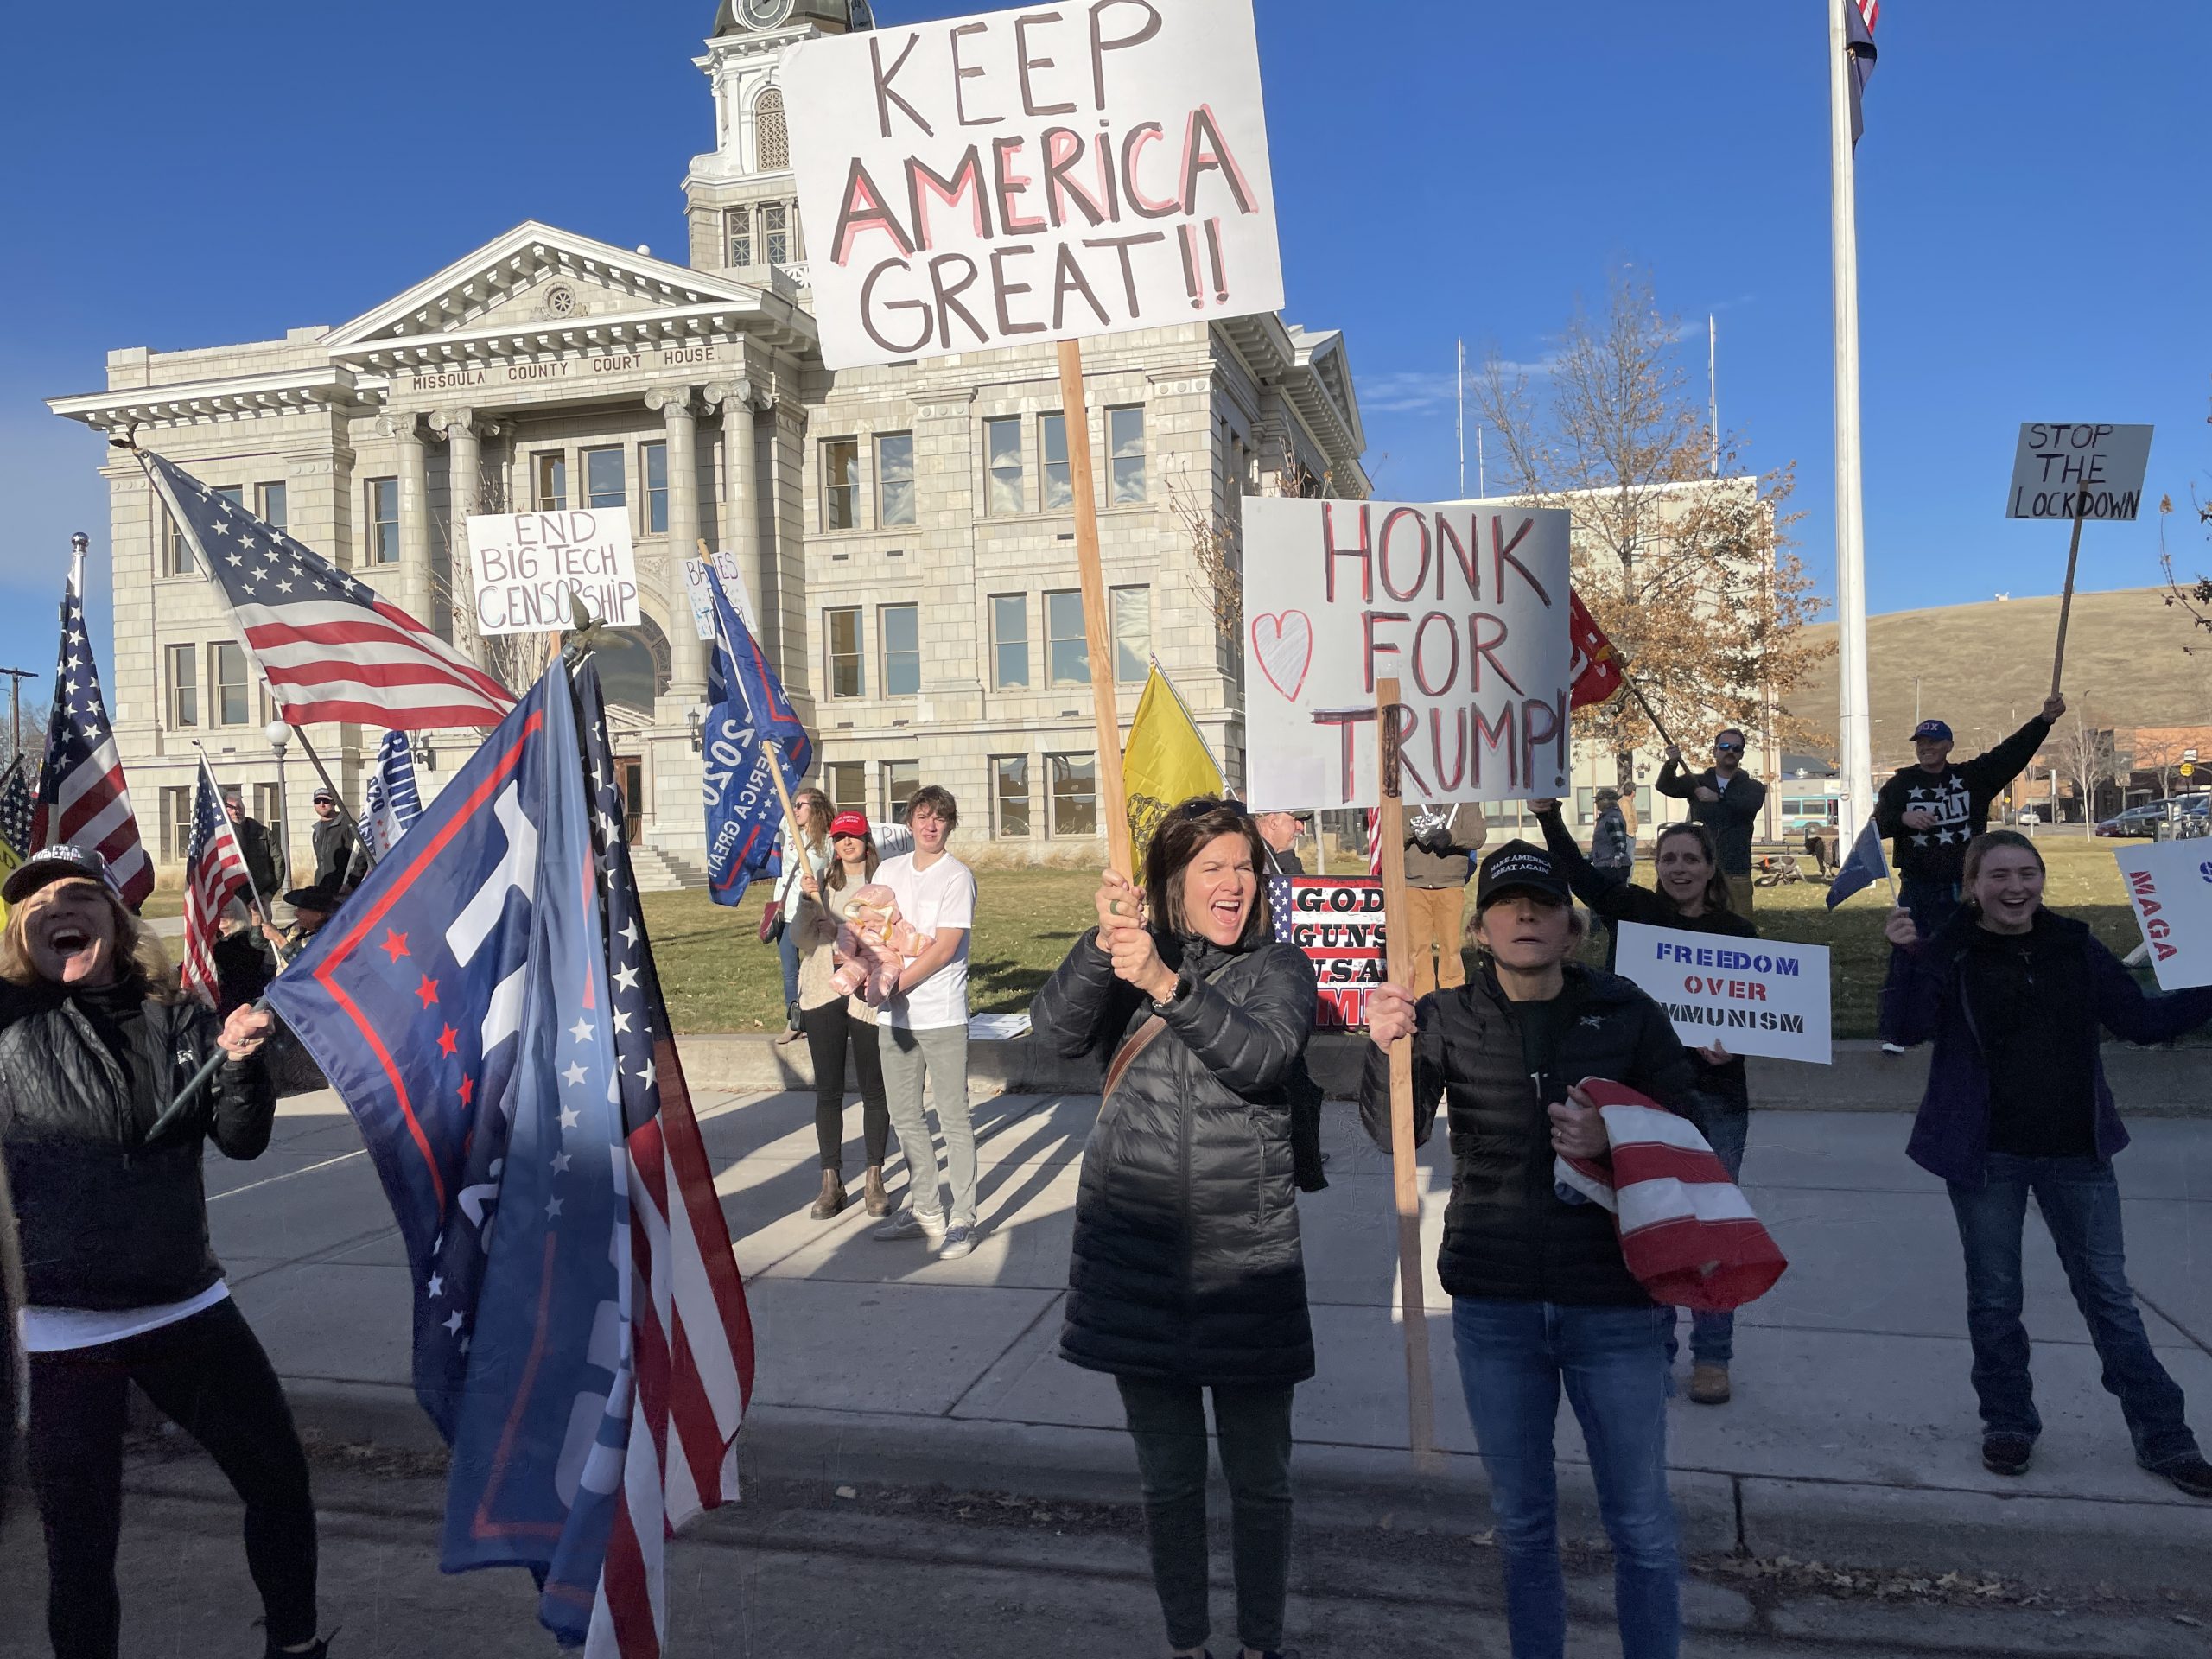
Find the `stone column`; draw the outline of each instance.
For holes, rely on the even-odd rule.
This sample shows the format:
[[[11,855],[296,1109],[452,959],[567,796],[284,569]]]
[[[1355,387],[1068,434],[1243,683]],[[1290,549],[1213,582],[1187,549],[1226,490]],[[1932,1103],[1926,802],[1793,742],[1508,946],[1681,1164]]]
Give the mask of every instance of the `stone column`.
[[[391,597],[414,617],[435,626],[435,610],[431,576],[431,542],[426,450],[418,416],[403,414],[386,416],[385,422],[397,444],[400,524],[400,562]]]
[[[704,390],[707,401],[721,404],[724,440],[723,514],[725,527],[721,547],[732,555],[743,578],[753,611],[751,624],[766,648],[773,598],[769,569],[763,556],[757,480],[759,454],[756,421],[758,391],[749,380],[712,383]]]
[[[480,505],[484,494],[480,437],[498,430],[495,424],[480,422],[473,410],[437,410],[429,416],[429,426],[446,437],[448,446],[448,519],[447,580],[456,604],[466,602],[460,597],[473,591],[473,571],[468,554],[466,518],[482,510]],[[442,636],[450,639],[453,632],[449,616],[435,624]]]
[[[696,556],[700,528],[693,387],[658,388],[646,393],[646,404],[664,414],[667,445],[669,532],[664,602],[671,663],[670,697],[679,704],[698,701],[705,690],[706,673],[703,650],[694,629],[682,562]]]

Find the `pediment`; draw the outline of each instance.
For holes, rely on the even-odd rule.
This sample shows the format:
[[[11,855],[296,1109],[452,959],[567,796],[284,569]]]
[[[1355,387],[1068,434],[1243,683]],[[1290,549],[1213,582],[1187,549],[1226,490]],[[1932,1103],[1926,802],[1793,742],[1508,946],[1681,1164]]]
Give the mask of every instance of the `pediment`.
[[[533,221],[528,221],[334,331],[324,343],[338,352],[482,330],[533,326],[556,327],[726,303],[756,308],[764,295],[753,285],[710,275]]]

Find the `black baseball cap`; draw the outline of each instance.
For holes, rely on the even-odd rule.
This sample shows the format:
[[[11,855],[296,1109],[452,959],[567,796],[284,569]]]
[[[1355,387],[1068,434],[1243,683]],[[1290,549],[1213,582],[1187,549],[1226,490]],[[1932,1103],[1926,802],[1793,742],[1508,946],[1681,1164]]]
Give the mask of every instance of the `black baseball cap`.
[[[326,886],[308,886],[287,891],[283,896],[283,902],[296,908],[304,907],[327,912],[334,912],[343,902],[344,895],[338,888]]]
[[[10,905],[17,904],[41,888],[67,880],[89,880],[101,882],[119,899],[122,893],[104,856],[96,850],[60,843],[29,856],[10,873],[0,892],[0,899]]]
[[[1548,850],[1516,838],[1495,849],[1482,860],[1478,877],[1476,905],[1478,913],[1510,891],[1525,890],[1556,905],[1572,904],[1572,892]]]

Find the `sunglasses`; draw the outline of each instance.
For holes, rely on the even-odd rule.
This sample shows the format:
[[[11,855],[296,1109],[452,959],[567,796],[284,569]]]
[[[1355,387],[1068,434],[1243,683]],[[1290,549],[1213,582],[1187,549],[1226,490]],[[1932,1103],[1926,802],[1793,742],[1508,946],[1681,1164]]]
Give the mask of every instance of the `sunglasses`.
[[[1716,753],[1742,753],[1745,746],[1741,743],[1718,743],[1714,747]]]

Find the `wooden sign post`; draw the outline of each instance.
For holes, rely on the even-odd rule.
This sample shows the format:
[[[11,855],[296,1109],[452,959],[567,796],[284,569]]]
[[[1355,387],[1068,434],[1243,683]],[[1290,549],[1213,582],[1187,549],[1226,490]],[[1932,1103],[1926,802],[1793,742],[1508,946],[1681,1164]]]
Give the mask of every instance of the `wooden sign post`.
[[[1058,343],[1058,370],[1063,401],[1076,547],[1094,704],[1097,810],[1103,817],[1111,868],[1135,881],[1140,879],[1134,867],[1134,841],[1126,806],[1112,623],[1101,556],[1096,489],[1080,340],[1071,339]]]
[[[2062,604],[2056,635],[2050,691],[2052,697],[2061,695],[2063,660],[2084,516],[2078,512],[2073,518],[2069,559],[2062,596]]]
[[[1409,1445],[1416,1461],[1427,1461],[1434,1452],[1433,1407],[1427,1325],[1426,1275],[1421,1233],[1421,1208],[1414,1129],[1412,1039],[1408,1036],[1389,1050],[1391,1155],[1399,1235],[1400,1286],[1408,1375]],[[1403,814],[1397,735],[1400,681],[1385,677],[1377,682],[1376,698],[1380,785],[1376,831],[1383,890],[1388,979],[1393,984],[1409,988],[1413,978],[1404,855]]]

